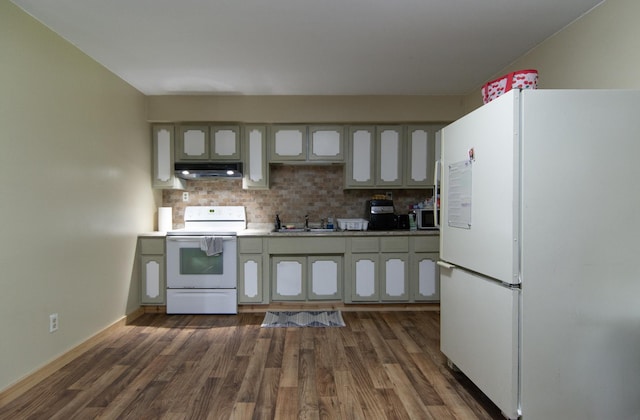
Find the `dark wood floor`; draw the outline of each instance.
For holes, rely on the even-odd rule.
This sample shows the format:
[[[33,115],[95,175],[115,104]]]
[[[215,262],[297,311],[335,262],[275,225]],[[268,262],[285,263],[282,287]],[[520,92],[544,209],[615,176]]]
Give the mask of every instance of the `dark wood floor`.
[[[500,412],[462,374],[450,372],[439,349],[439,311],[417,311],[413,312],[343,312],[346,328],[260,328],[264,314],[248,313],[230,316],[145,314],[129,325],[118,328],[86,352],[27,392],[0,408],[0,419],[309,419],[502,419]]]

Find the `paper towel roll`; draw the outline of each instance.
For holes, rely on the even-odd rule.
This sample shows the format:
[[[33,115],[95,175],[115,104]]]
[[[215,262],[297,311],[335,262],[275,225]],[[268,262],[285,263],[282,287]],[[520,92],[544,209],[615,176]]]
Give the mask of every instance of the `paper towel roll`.
[[[158,207],[158,231],[164,232],[172,230],[172,207]]]

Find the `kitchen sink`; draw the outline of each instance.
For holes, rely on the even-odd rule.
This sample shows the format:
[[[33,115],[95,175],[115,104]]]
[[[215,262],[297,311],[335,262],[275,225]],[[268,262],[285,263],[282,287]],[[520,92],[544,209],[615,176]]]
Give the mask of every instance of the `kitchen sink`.
[[[313,233],[322,233],[337,232],[333,229],[319,228],[311,228],[307,229],[303,228],[282,228],[275,232],[282,233],[300,233],[304,232]]]

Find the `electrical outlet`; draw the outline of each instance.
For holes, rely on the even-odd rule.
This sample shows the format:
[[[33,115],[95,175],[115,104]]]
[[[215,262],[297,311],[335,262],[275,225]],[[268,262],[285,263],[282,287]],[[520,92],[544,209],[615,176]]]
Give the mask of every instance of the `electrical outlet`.
[[[386,192],[385,195],[388,200],[393,200],[393,193],[391,192]]]
[[[189,192],[183,192],[183,194],[182,198],[183,202],[187,202],[189,199]]]
[[[49,315],[49,332],[52,333],[58,330],[59,325],[58,322],[58,313],[54,313]]]

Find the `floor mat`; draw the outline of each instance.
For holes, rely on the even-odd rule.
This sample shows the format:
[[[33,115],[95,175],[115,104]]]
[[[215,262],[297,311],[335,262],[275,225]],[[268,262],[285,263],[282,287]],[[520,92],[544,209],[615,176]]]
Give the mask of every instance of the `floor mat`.
[[[340,311],[282,311],[278,312],[272,311],[268,311],[261,326],[264,327],[344,327],[345,324]]]

